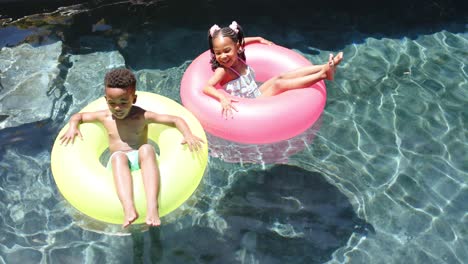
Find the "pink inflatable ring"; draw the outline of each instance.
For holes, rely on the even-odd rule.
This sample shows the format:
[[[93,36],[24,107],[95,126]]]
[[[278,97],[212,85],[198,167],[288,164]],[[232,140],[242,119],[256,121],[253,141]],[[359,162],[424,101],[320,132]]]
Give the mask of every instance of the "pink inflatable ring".
[[[240,102],[234,102],[238,112],[234,112],[234,119],[224,119],[221,113],[222,109],[220,103],[215,99],[203,93],[204,86],[213,73],[210,66],[210,51],[207,50],[196,58],[189,66],[183,76],[181,83],[181,96],[182,104],[196,116],[206,131],[215,136],[235,142],[250,144],[263,144],[276,142],[288,139],[300,134],[312,125],[320,116],[325,106],[326,100],[326,89],[324,81],[320,81],[309,87],[287,91],[272,97],[263,97],[254,99],[242,98],[236,98]],[[250,44],[245,47],[247,62],[255,70],[257,82],[263,82],[278,74],[311,64],[305,57],[289,49],[276,45]]]

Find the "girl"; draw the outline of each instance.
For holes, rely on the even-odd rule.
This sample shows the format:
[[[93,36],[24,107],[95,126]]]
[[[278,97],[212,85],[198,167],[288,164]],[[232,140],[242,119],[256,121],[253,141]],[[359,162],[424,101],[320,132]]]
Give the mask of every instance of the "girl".
[[[257,42],[269,45],[273,45],[273,43],[261,37],[245,37],[242,28],[234,20],[230,26],[221,28],[217,25],[213,25],[208,32],[208,41],[211,54],[211,66],[214,73],[207,83],[203,90],[205,94],[213,97],[220,101],[222,108],[222,113],[225,118],[232,117],[232,110],[238,111],[233,104],[236,100],[226,96],[214,87],[218,84],[222,85],[227,92],[232,95],[247,98],[254,98],[264,96],[272,96],[291,89],[296,89],[306,87],[324,79],[333,80],[333,75],[336,67],[341,61],[343,57],[342,51],[335,56],[330,54],[328,63],[320,65],[315,65],[307,66],[287,72],[271,78],[258,87],[255,81],[255,75],[253,70],[250,66],[246,64],[246,57],[244,51],[245,45],[250,43]]]

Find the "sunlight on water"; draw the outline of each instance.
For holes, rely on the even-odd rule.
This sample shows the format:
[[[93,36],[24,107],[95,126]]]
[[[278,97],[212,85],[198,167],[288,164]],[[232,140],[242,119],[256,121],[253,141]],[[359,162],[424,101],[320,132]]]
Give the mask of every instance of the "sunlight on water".
[[[144,258],[163,263],[376,263],[464,263],[468,257],[468,184],[467,141],[468,106],[468,33],[443,31],[414,38],[367,38],[361,43],[348,44],[343,48],[345,57],[332,82],[327,81],[327,105],[318,124],[296,138],[275,144],[260,146],[235,144],[209,135],[211,157],[208,170],[198,190],[182,207],[163,219],[163,227],[153,230],[139,225],[124,231],[121,227],[97,222],[82,215],[64,200],[55,186],[50,169],[50,149],[57,133],[72,114],[103,94],[103,75],[110,69],[128,64],[128,50],[145,50],[145,44],[136,45],[131,41],[145,39],[149,33],[134,36],[124,33],[117,39],[119,50],[113,45],[93,51],[73,53],[67,43],[52,41],[46,45],[23,44],[4,48],[0,51],[0,244],[0,263],[140,263]],[[181,79],[192,58],[165,68],[135,68],[139,90],[159,93],[180,102],[178,90]],[[165,32],[163,42],[174,43],[184,34],[205,34],[204,31],[176,28],[173,33]],[[314,49],[306,57],[313,62],[322,62],[330,51]],[[291,34],[298,46],[308,42],[306,38]],[[113,28],[101,26],[94,33],[110,34]],[[175,59],[173,53],[163,60],[169,64]],[[85,44],[97,43],[92,37]],[[160,49],[172,49],[170,43]]]

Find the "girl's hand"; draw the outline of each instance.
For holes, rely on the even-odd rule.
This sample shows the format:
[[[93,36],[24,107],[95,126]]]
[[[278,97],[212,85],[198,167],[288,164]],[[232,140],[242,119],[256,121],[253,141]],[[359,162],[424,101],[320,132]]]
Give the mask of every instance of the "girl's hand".
[[[263,37],[259,37],[259,42],[263,44],[269,45],[273,45],[274,43],[271,41],[264,39]]]
[[[220,101],[222,108],[222,114],[226,120],[228,117],[233,118],[233,114],[232,110],[239,111],[233,105],[232,103],[234,102],[238,102],[238,100],[226,97],[223,96]]]
[[[67,131],[60,137],[61,143],[60,143],[61,145],[65,144],[65,147],[71,141],[72,145],[74,142],[74,140],[77,135],[82,141],[83,138],[81,133],[79,129],[77,128],[69,127]]]
[[[267,45],[271,45],[275,44],[271,41],[267,40],[266,39],[262,37],[257,36],[255,37],[246,37],[244,38],[246,46],[247,45],[253,43],[258,43]]]
[[[185,136],[181,144],[187,144],[190,151],[197,151],[201,149],[203,144],[206,143],[202,139],[198,137],[193,135],[188,135],[190,136]]]

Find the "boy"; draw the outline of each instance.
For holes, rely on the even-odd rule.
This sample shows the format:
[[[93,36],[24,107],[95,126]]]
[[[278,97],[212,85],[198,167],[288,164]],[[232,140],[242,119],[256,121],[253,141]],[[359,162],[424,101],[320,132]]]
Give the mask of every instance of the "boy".
[[[161,224],[158,212],[159,171],[154,148],[147,141],[148,123],[162,123],[176,126],[184,136],[183,144],[187,144],[191,151],[200,149],[203,140],[193,135],[185,121],[181,118],[176,116],[160,114],[148,111],[134,105],[137,99],[136,90],[136,79],[133,73],[127,69],[116,69],[107,73],[105,77],[105,98],[109,109],[93,112],[76,113],[70,118],[68,130],[60,137],[61,143],[66,145],[74,140],[76,136],[82,137],[79,127],[80,123],[100,121],[107,130],[109,141],[109,149],[111,154],[108,165],[112,170],[118,196],[122,204],[125,217],[123,227],[127,227],[138,218],[133,199],[133,191],[131,171],[141,168],[147,203],[147,209],[146,224],[150,226],[157,226]]]

